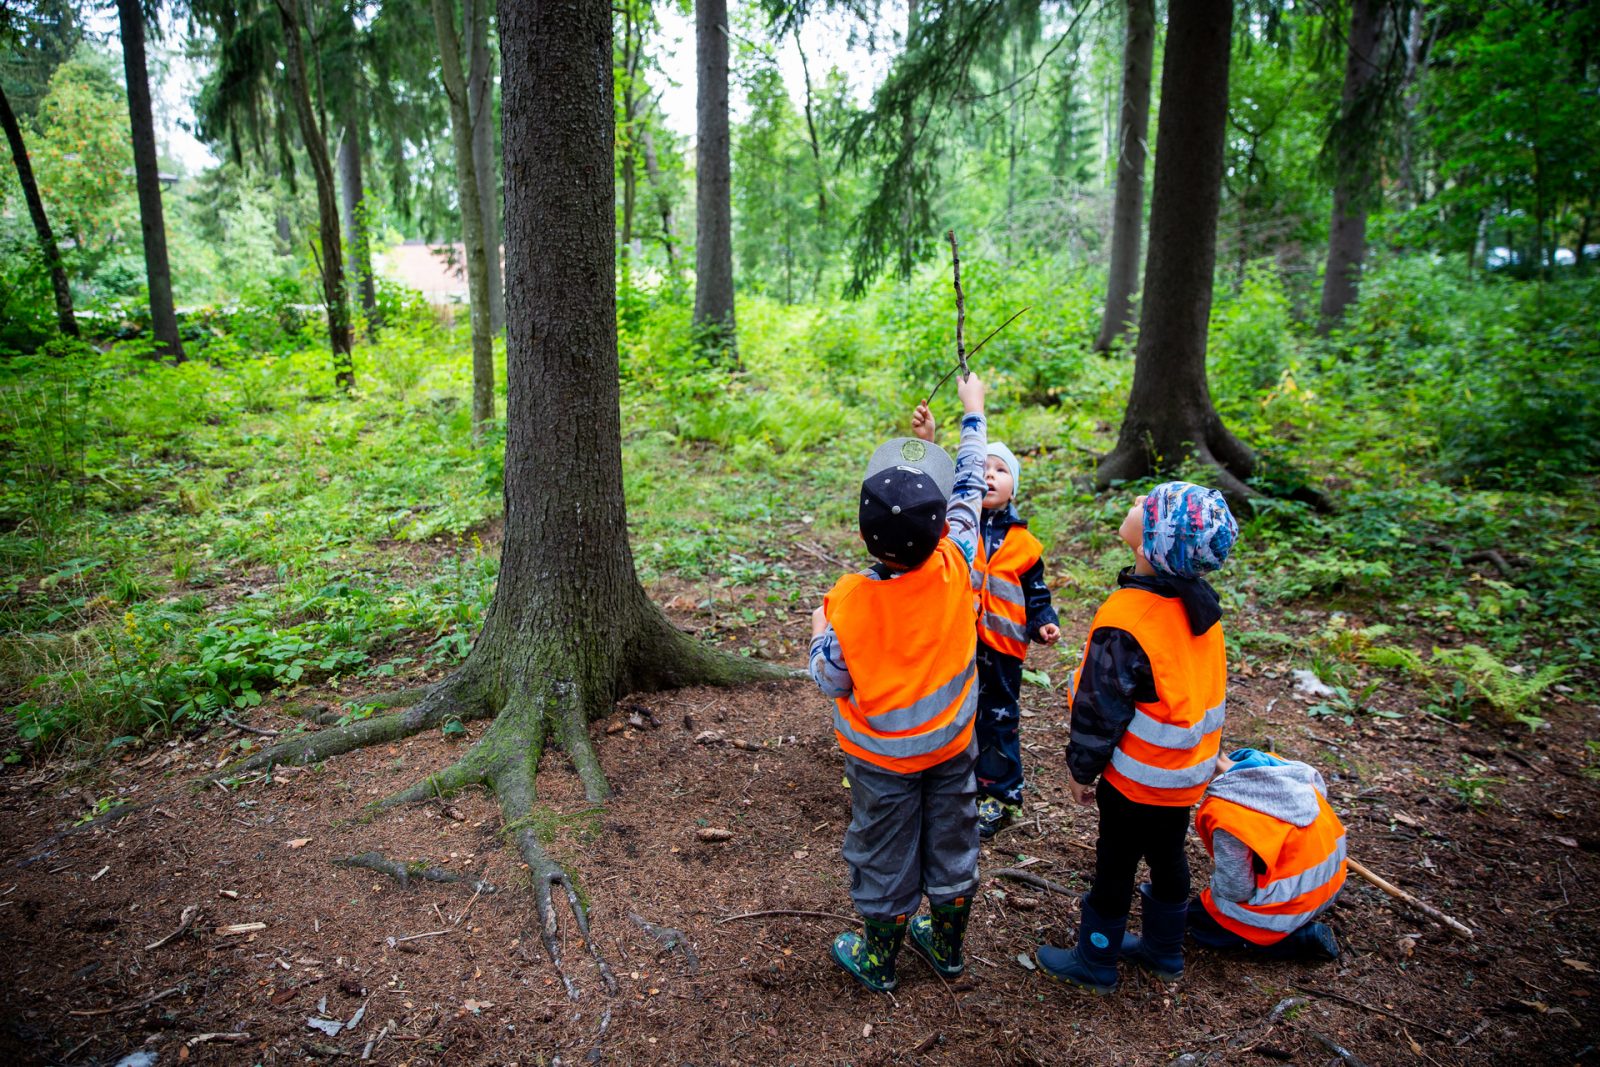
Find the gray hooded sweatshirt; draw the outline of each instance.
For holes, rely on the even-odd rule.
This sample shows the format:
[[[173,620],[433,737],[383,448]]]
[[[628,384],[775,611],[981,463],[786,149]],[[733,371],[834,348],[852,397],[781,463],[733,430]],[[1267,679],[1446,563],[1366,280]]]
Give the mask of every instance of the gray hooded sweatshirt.
[[[1236,768],[1216,776],[1207,788],[1206,795],[1228,801],[1300,827],[1309,826],[1319,815],[1318,795],[1326,796],[1326,786],[1320,774],[1306,763],[1281,761],[1271,765]],[[1214,897],[1237,902],[1247,902],[1256,891],[1257,861],[1250,849],[1234,835],[1219,830],[1213,836],[1212,846],[1214,865],[1210,886]]]

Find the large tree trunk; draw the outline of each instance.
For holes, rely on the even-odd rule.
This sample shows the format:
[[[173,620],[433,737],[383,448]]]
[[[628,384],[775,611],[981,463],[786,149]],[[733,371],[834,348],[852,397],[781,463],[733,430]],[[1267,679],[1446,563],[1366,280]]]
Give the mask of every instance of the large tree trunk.
[[[322,281],[330,345],[337,387],[346,390],[354,387],[352,344],[337,199],[324,129],[319,125],[310,95],[296,0],[276,0],[284,37],[289,88],[301,133],[303,146],[314,176],[318,209],[320,250],[315,249]]]
[[[728,80],[729,54],[727,0],[695,0],[697,61],[697,128],[696,199],[697,211],[696,290],[693,320],[703,344],[737,361],[731,221],[731,177]]]
[[[290,739],[216,773],[229,776],[281,762],[305,763],[457,721],[494,720],[463,760],[374,805],[379,809],[482,784],[492,789],[535,889],[540,937],[559,971],[563,939],[552,906],[553,890],[563,889],[584,943],[593,951],[583,904],[562,866],[545,852],[532,825],[537,768],[549,740],[563,747],[592,803],[603,803],[610,791],[587,728],[590,721],[609,712],[622,693],[694,684],[727,684],[788,675],[771,666],[710,650],[678,631],[647,598],[636,577],[628,539],[623,491],[616,321],[611,20],[608,0],[527,0],[504,6],[501,27],[505,129],[508,296],[505,527],[499,582],[483,628],[463,666],[404,711]],[[582,516],[581,536],[574,536],[573,516]],[[561,971],[571,997],[577,986]]]
[[[1116,447],[1099,464],[1095,478],[1100,486],[1176,468],[1189,454],[1215,466],[1218,485],[1234,502],[1243,503],[1252,493],[1244,484],[1253,467],[1253,453],[1224,428],[1210,397],[1205,366],[1208,319],[1211,305],[1228,99],[1232,0],[1185,0],[1170,7],[1161,89],[1150,232],[1133,385]]]
[[[364,190],[363,161],[363,131],[360,121],[353,113],[347,116],[337,156],[343,205],[348,275],[354,282],[367,327],[369,338],[379,322],[375,288],[371,259],[369,228]],[[358,110],[352,105],[350,112]]]
[[[135,176],[139,205],[153,335],[160,353],[181,362],[184,354],[177,327],[165,233],[161,190],[146,63],[143,13],[138,0],[117,0],[125,70]]]
[[[460,211],[468,280],[473,376],[472,405],[472,432],[475,439],[481,439],[486,423],[494,418],[494,367],[488,284],[487,254],[472,140],[472,124],[468,104],[468,86],[461,67],[452,0],[430,0],[441,56],[443,81],[450,110]]]
[[[1347,307],[1356,301],[1366,248],[1365,235],[1369,203],[1373,193],[1372,150],[1367,143],[1353,143],[1348,135],[1335,148],[1336,174],[1328,249],[1321,297],[1319,331],[1326,332],[1341,320]],[[1341,96],[1341,117],[1349,116],[1357,101],[1377,73],[1377,48],[1385,11],[1380,0],[1352,0],[1344,81]]]
[[[33,173],[19,124],[4,91],[0,87],[0,122],[3,126],[44,261],[50,275],[59,329],[64,335],[79,337],[67,276]]]
[[[491,333],[498,334],[505,329],[505,302],[502,265],[498,175],[494,147],[493,75],[492,56],[488,44],[488,27],[491,0],[463,0],[464,28],[470,42],[467,78],[468,112],[472,125],[472,152],[486,250],[489,320]]]
[[[1132,322],[1134,294],[1137,288],[1143,221],[1145,169],[1155,26],[1154,0],[1127,0],[1121,96],[1118,126],[1118,161],[1113,211],[1113,227],[1107,297],[1102,324],[1093,348],[1097,351],[1108,350]]]

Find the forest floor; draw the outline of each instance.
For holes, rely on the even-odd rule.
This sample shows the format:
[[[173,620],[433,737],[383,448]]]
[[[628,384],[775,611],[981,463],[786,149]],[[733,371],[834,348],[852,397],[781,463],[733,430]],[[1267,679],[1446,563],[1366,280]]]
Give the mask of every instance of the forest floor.
[[[362,805],[452,761],[466,742],[430,734],[235,784],[195,788],[247,735],[229,727],[131,750],[114,760],[13,765],[0,779],[0,1059],[10,1063],[111,1064],[140,1049],[164,1063],[360,1062],[380,1064],[721,1063],[1165,1064],[1184,1063],[1566,1063],[1599,1061],[1600,1007],[1600,782],[1591,745],[1600,709],[1551,692],[1538,732],[1453,722],[1425,712],[1423,696],[1388,682],[1383,699],[1401,718],[1311,718],[1293,690],[1291,643],[1265,655],[1234,656],[1226,744],[1261,744],[1319,767],[1349,832],[1351,856],[1474,930],[1466,940],[1352,875],[1330,917],[1345,955],[1322,967],[1266,963],[1189,947],[1184,978],[1166,986],[1127,966],[1114,996],[1078,996],[1022,963],[1040,941],[1070,945],[1092,864],[1096,813],[1069,802],[1064,758],[1067,711],[1061,689],[1028,687],[1022,727],[1029,774],[1027,818],[985,846],[966,976],[947,985],[907,952],[893,997],[863,991],[828,959],[827,944],[844,922],[760,911],[851,912],[839,846],[850,811],[827,704],[807,681],[629,696],[592,729],[616,798],[593,810],[558,751],[543,760],[541,834],[583,887],[598,948],[618,982],[613,996],[566,921],[566,966],[582,995],[569,1000],[532,927],[532,900],[492,798],[479,790],[360,821]],[[371,850],[487,879],[497,891],[413,880],[410,886],[335,862]],[[799,664],[810,604],[762,614],[739,638]],[[651,589],[682,626],[710,630],[702,589],[674,578]],[[1082,634],[1099,593],[1069,588],[1057,596],[1067,634]],[[285,697],[271,697],[246,720],[262,730],[294,726]],[[1288,623],[1240,612],[1232,630],[1316,628],[1315,606]],[[67,834],[94,796],[123,799],[111,818]],[[1073,889],[1065,896],[994,875],[1018,866]],[[825,585],[838,568],[798,553],[790,566]],[[337,692],[299,691],[295,704],[351,701],[350,683]],[[646,924],[681,932],[681,948],[666,950]],[[1191,836],[1197,889],[1209,867]],[[704,842],[700,829],[729,830],[727,841]]]

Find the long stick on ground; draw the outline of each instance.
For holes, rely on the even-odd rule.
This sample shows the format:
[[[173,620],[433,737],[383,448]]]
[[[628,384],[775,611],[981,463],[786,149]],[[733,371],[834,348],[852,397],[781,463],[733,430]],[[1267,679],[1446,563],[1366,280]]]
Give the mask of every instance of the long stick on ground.
[[[1442,924],[1467,939],[1474,939],[1474,934],[1472,930],[1460,922],[1394,885],[1368,869],[1354,859],[1347,859],[1348,868],[1387,894],[1411,905],[1430,918]]]
[[[961,377],[964,382],[968,376],[967,356],[964,345],[964,295],[961,287],[958,248],[953,229],[946,232],[952,251],[952,263],[957,315],[956,332],[956,339]]]

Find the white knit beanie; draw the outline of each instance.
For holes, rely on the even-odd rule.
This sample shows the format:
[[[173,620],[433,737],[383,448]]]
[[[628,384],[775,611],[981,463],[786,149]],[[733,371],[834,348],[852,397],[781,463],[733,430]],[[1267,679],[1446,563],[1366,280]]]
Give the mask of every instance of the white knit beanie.
[[[990,442],[987,449],[987,456],[1001,459],[1005,463],[1013,478],[1013,500],[1020,493],[1020,462],[1010,449],[1002,442]]]

